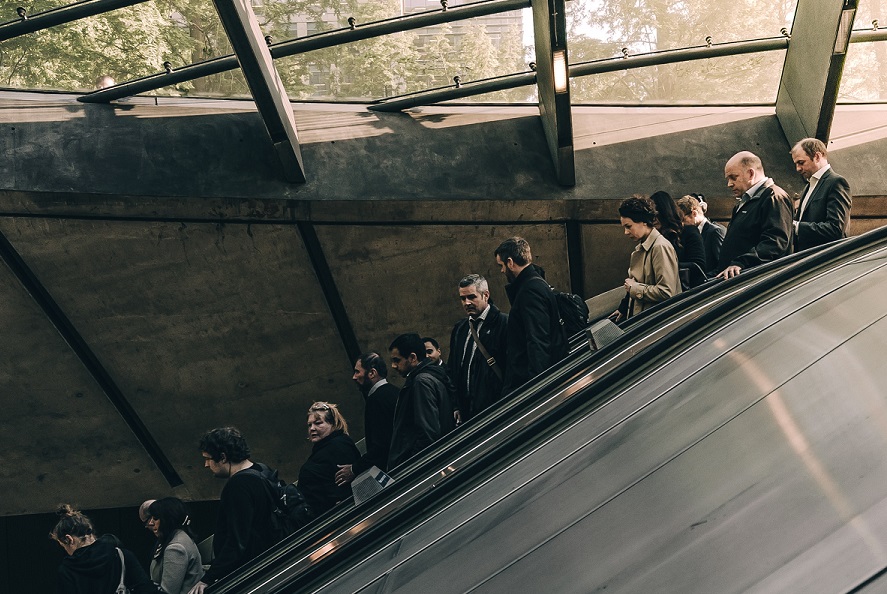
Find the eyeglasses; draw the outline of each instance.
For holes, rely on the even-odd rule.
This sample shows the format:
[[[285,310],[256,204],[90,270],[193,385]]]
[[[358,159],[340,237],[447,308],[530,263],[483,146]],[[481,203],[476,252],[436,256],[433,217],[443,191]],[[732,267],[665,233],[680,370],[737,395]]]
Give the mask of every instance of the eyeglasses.
[[[328,411],[337,406],[333,404],[321,403],[316,403],[309,408],[309,412],[316,411]]]

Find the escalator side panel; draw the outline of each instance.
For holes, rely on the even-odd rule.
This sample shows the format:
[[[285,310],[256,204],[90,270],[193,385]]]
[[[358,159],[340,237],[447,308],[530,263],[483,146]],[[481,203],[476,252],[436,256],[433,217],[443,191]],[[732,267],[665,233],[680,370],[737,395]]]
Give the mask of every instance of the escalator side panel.
[[[605,502],[738,413],[799,372],[816,356],[836,346],[854,322],[861,329],[867,322],[864,305],[876,297],[877,287],[862,290],[854,285],[853,290],[837,291],[776,324],[769,309],[750,324],[735,324],[693,348],[703,355],[689,354],[670,365],[637,390],[624,395],[558,438],[557,446],[544,448],[522,464],[520,471],[514,469],[474,492],[450,509],[403,535],[399,558],[377,564],[372,559],[332,584],[336,590],[352,591],[390,571],[389,590],[417,591],[443,582],[458,592],[481,583],[488,576],[470,569],[477,566],[486,571],[503,566],[578,520],[578,516]],[[642,412],[639,416],[609,432],[579,455],[568,454],[653,399],[678,384],[678,388]],[[726,356],[698,370],[698,361],[709,361],[714,350],[726,351],[733,345],[740,345]],[[755,378],[748,378],[747,360],[759,362]],[[508,519],[520,514],[527,527],[519,529]],[[569,483],[571,476],[586,477],[581,489]],[[492,505],[496,500],[515,489],[520,489],[503,504]],[[541,498],[547,507],[525,514]],[[748,342],[749,334],[764,326],[770,327]],[[542,471],[529,488],[520,485]],[[462,528],[463,523],[479,512],[480,516]],[[453,575],[453,566],[469,568]],[[482,542],[483,555],[472,544]],[[695,373],[691,381],[677,384]]]

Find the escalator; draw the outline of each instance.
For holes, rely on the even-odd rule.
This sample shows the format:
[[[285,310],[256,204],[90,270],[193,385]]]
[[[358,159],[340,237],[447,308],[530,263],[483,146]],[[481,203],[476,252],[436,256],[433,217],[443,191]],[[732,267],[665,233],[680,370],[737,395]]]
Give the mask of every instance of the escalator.
[[[212,592],[349,592],[664,591],[687,592],[762,591],[850,591],[887,568],[887,463],[880,460],[887,444],[886,366],[877,363],[887,349],[887,265],[887,231],[879,230],[812,254],[800,254],[682,296],[629,322],[622,337],[596,352],[577,338],[566,360],[416,460],[392,472],[397,482],[360,506],[343,505],[217,585]]]

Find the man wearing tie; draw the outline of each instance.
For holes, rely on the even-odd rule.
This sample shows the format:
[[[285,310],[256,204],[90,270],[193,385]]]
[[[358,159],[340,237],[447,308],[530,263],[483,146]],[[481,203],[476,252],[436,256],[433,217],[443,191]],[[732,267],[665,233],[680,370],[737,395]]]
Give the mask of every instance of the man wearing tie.
[[[805,138],[798,142],[791,151],[791,156],[797,170],[808,183],[801,197],[801,201],[794,218],[795,242],[795,250],[802,250],[820,245],[846,237],[849,221],[852,198],[848,182],[832,170],[827,159],[827,149],[823,142],[814,138]]]
[[[460,421],[465,422],[501,397],[507,349],[506,328],[508,316],[489,302],[490,293],[486,279],[478,274],[470,274],[459,281],[459,298],[468,317],[461,320],[456,324],[451,335],[449,367],[450,377],[456,388],[457,407],[460,414]]]

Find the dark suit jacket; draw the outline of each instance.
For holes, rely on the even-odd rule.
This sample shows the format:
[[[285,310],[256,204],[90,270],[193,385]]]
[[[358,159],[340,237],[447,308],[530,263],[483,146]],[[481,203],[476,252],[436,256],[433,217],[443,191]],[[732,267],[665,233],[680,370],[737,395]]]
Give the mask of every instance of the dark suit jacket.
[[[365,435],[366,453],[356,462],[352,466],[352,472],[356,476],[369,469],[374,465],[380,469],[386,469],[393,430],[394,416],[399,390],[396,386],[386,382],[365,399]]]
[[[449,365],[451,379],[456,389],[456,399],[463,423],[499,399],[502,395],[503,384],[479,350],[476,350],[469,369],[464,371],[463,364],[467,364],[466,351],[470,353],[474,342],[471,336],[467,316],[456,324],[451,335]],[[498,366],[504,372],[506,367],[507,347],[506,329],[509,315],[500,312],[496,306],[491,304],[490,309],[478,333],[481,342],[489,354],[495,359]],[[470,394],[466,388],[466,384],[470,385]]]
[[[823,175],[817,184],[800,219],[798,225],[795,241],[795,250],[801,250],[817,246],[846,237],[849,221],[852,198],[848,182],[841,176],[829,168]],[[802,196],[807,193],[808,184]]]
[[[751,198],[740,202],[736,206],[722,246],[717,272],[721,272],[729,266],[736,265],[744,270],[779,258],[792,253],[793,244],[792,203],[787,196],[783,201],[775,197],[771,188],[761,186]]]
[[[719,261],[721,249],[726,232],[726,228],[718,223],[707,221],[703,227],[701,233],[705,254],[705,270],[708,275],[713,275],[721,271],[716,270]]]

